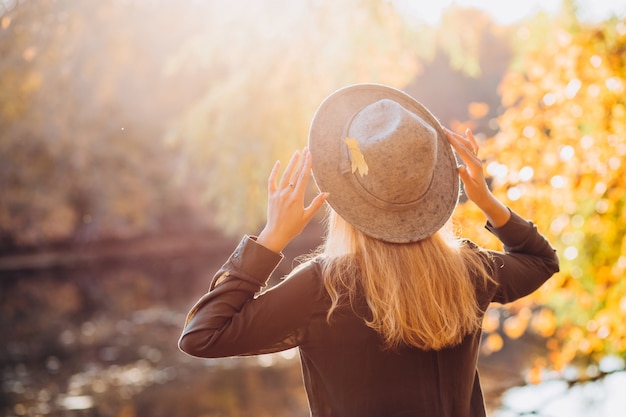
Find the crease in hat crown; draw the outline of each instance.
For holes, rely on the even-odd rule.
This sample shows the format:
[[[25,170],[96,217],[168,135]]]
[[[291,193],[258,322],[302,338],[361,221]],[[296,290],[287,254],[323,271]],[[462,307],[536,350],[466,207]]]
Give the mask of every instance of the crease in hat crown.
[[[326,97],[315,112],[309,131],[309,147],[312,157],[313,178],[321,192],[329,192],[327,202],[334,211],[353,226],[368,235],[388,242],[399,243],[415,242],[433,234],[449,220],[458,202],[459,182],[456,157],[439,122],[424,105],[401,90],[378,84],[357,84],[344,87]],[[345,141],[346,137],[357,140],[359,152],[368,168],[367,176],[352,170],[351,152]]]
[[[437,156],[437,131],[421,118],[391,99],[382,99],[367,106],[356,113],[347,127],[347,136],[356,139],[360,150],[369,168],[369,174],[365,176],[354,175],[353,170],[349,169],[352,153],[346,151],[342,152],[342,173],[348,176],[355,189],[361,196],[380,208],[395,209],[406,209],[407,205],[415,204],[431,187]]]

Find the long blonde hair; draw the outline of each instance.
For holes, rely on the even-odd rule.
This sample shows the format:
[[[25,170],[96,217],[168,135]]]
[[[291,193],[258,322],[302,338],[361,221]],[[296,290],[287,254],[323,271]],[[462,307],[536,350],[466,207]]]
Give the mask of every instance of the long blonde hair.
[[[485,284],[490,279],[483,257],[453,236],[449,236],[442,230],[429,237],[414,243],[400,244],[384,242],[360,232],[330,209],[328,221],[328,231],[322,250],[322,271],[325,287],[331,298],[332,303],[327,315],[329,321],[337,307],[350,303],[354,309],[358,293],[364,294],[370,313],[369,317],[364,318],[367,325],[375,330],[383,337],[386,347],[393,348],[408,345],[424,349],[439,349],[460,343],[463,336],[480,328],[482,316],[476,298],[475,282]]]

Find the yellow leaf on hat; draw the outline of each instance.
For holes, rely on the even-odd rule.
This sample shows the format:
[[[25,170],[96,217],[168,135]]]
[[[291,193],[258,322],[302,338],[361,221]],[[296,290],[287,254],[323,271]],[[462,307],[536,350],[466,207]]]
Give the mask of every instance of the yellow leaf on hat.
[[[351,168],[353,174],[357,169],[361,176],[367,175],[369,170],[367,163],[366,163],[363,155],[360,150],[358,146],[358,141],[353,138],[345,138],[344,141],[348,147],[350,151],[351,161]]]

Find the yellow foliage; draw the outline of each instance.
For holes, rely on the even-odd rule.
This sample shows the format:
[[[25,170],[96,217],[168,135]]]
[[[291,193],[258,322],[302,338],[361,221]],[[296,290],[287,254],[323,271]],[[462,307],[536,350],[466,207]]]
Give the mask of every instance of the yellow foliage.
[[[525,333],[528,323],[527,321],[517,316],[513,316],[505,320],[503,327],[505,333],[508,337],[512,339],[516,339],[520,337]]]
[[[527,373],[526,378],[529,384],[538,384],[542,382],[543,378],[542,374],[546,364],[545,360],[542,358],[536,358],[531,368]]]
[[[537,333],[543,337],[549,337],[553,335],[555,331],[557,324],[557,320],[555,315],[550,309],[546,308],[542,308],[532,319],[531,324],[532,329]]]
[[[500,351],[504,344],[502,337],[497,333],[490,333],[487,337],[483,343],[482,347],[484,352],[488,354]]]
[[[510,337],[519,337],[529,328],[541,336],[550,338],[548,344],[550,363],[535,363],[530,380],[538,380],[540,367],[547,366],[560,369],[580,359],[585,362],[600,360],[606,354],[626,355],[626,326],[623,319],[626,308],[623,279],[626,265],[626,165],[623,161],[626,154],[626,109],[623,99],[626,86],[626,41],[625,20],[614,19],[597,26],[583,24],[555,18],[547,25],[538,24],[527,28],[537,41],[525,43],[515,66],[504,77],[499,89],[505,110],[498,120],[500,132],[481,146],[481,154],[491,157],[485,168],[493,180],[493,192],[513,209],[535,222],[556,248],[561,260],[561,272],[536,293],[522,300],[527,306],[543,304],[528,323],[519,316],[511,316],[503,323],[503,330]],[[466,205],[459,208],[457,216],[469,222],[480,217]],[[473,240],[481,236],[478,229],[463,229]]]
[[[485,117],[489,112],[490,108],[488,103],[480,102],[471,102],[468,107],[468,112],[471,118],[475,119],[479,119]]]
[[[489,309],[485,315],[483,320],[482,327],[483,331],[487,333],[491,333],[497,330],[499,326],[499,314],[498,310],[494,309]]]

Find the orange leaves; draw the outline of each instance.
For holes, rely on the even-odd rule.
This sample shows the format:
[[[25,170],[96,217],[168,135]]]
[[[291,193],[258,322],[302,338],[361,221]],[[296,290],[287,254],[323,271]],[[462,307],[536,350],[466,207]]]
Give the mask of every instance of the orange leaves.
[[[480,102],[473,102],[468,105],[468,112],[471,118],[475,119],[479,119],[485,117],[489,112],[490,108],[488,103]]]
[[[541,383],[543,378],[542,377],[543,371],[546,365],[546,360],[540,357],[535,359],[531,368],[527,373],[526,380],[531,384],[535,385]]]
[[[490,353],[497,352],[501,350],[504,344],[502,337],[497,333],[491,333],[483,342],[483,351],[489,354]]]
[[[522,336],[525,332],[527,328],[532,314],[529,308],[523,307],[517,314],[510,317],[505,320],[503,324],[503,328],[504,332],[508,337],[512,339],[516,339]]]
[[[555,315],[552,310],[546,308],[542,308],[539,312],[535,314],[531,321],[531,327],[533,331],[543,337],[549,337],[553,335],[556,329],[557,324],[557,320]]]
[[[497,331],[499,324],[499,318],[500,316],[498,310],[494,309],[489,309],[486,313],[483,320],[482,328],[484,332],[491,333]]]
[[[0,18],[0,27],[4,30],[6,30],[10,25],[12,20],[10,16],[3,16],[1,20]]]
[[[502,99],[502,103],[505,107],[509,107],[514,105],[522,96],[522,91],[520,87],[525,84],[526,80],[523,74],[519,72],[515,72],[511,71],[505,75],[501,84],[499,91]]]
[[[500,351],[504,345],[504,340],[499,333],[501,313],[501,310],[497,308],[491,308],[487,310],[483,319],[482,329],[487,335],[482,342],[481,349],[484,354],[488,355],[492,353]]]

